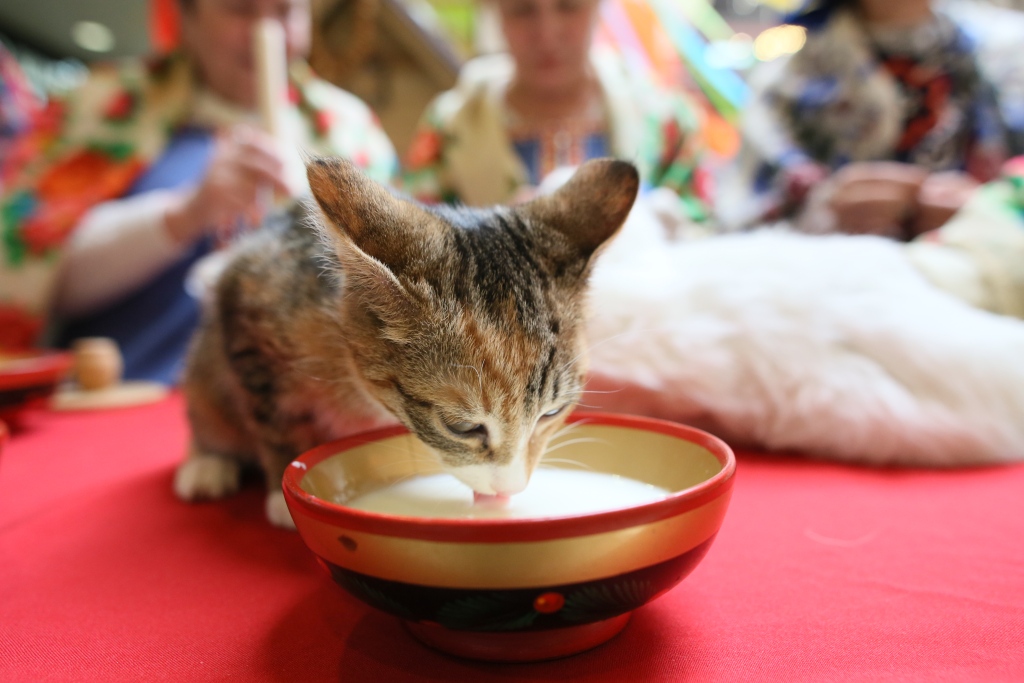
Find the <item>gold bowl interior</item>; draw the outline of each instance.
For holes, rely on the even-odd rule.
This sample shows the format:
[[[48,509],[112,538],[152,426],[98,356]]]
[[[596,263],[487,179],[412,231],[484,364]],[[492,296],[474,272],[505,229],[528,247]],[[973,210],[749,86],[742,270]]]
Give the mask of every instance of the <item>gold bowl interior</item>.
[[[541,462],[539,466],[577,469],[614,474],[661,487],[672,493],[681,492],[703,483],[722,471],[724,465],[715,455],[701,445],[654,431],[580,422],[579,426],[551,444],[549,450],[555,462]],[[310,468],[299,484],[302,490],[322,500],[343,506],[357,497],[416,475],[435,474],[443,470],[427,447],[411,434],[403,434],[358,446],[327,458]]]

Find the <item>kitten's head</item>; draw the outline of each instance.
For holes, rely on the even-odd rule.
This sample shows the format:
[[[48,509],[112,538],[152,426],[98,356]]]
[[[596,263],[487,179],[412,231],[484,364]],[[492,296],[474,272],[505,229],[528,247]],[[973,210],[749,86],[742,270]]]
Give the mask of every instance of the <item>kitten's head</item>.
[[[586,365],[583,311],[587,280],[597,251],[620,229],[639,189],[637,171],[628,163],[602,159],[584,164],[570,181],[553,194],[513,208],[472,209],[429,208],[398,198],[340,159],[318,159],[308,166],[309,181],[322,214],[322,236],[341,266],[344,296],[341,303],[357,372],[371,393],[437,454],[444,467],[480,494],[513,494],[522,490],[553,435],[582,393]]]

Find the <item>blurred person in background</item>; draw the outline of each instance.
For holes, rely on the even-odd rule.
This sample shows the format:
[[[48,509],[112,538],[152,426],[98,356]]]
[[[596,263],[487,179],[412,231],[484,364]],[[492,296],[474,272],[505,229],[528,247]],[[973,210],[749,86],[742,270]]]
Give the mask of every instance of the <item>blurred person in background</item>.
[[[599,0],[492,0],[496,5],[508,53],[480,57],[466,64],[455,88],[438,96],[427,109],[404,161],[403,189],[422,201],[458,203],[481,206],[519,201],[531,197],[541,183],[555,168],[575,166],[588,159],[611,155],[637,164],[645,187],[671,190],[674,208],[690,222],[706,219],[702,170],[698,169],[700,117],[697,110],[680,95],[661,91],[636,74],[628,73],[614,56],[592,47]]]
[[[274,198],[305,193],[305,171],[296,149],[347,157],[378,181],[389,182],[398,166],[394,150],[374,115],[360,100],[315,77],[304,61],[311,40],[310,0],[170,0],[159,7],[180,17],[180,48],[161,58],[93,69],[87,82],[68,98],[54,103],[25,142],[21,153],[34,156],[0,198],[3,239],[0,243],[0,304],[34,326],[51,311],[58,320],[60,344],[85,336],[112,336],[122,348],[126,378],[175,382],[199,313],[199,302],[186,291],[185,282],[193,265],[236,233],[256,226]],[[283,118],[289,145],[271,137],[260,128],[253,40],[256,22],[269,17],[282,23],[288,55],[290,102]]]
[[[795,55],[762,65],[750,78],[755,93],[742,121],[743,147],[731,171],[722,179],[716,204],[720,219],[730,228],[746,228],[789,217],[804,231],[866,233],[908,239],[941,225],[970,196],[977,184],[994,178],[1007,155],[1006,138],[992,86],[981,76],[973,43],[951,18],[933,8],[930,0],[816,0],[806,6],[789,21],[806,28],[806,44]]]

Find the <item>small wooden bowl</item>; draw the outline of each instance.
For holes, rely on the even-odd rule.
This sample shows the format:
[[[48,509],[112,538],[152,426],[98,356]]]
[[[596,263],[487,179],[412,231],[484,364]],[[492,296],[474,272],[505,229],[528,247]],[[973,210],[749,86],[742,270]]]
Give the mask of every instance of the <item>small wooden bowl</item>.
[[[31,350],[15,352],[0,352],[0,420],[6,421],[12,428],[16,427],[24,412],[35,407],[45,407],[59,384],[72,368],[73,359],[70,353],[42,350]]]

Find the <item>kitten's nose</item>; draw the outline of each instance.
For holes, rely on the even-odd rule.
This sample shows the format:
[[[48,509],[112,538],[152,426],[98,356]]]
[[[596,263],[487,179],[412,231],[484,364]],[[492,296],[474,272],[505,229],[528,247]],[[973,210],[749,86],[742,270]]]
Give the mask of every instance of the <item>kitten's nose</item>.
[[[524,466],[515,464],[498,466],[488,465],[471,465],[447,470],[479,494],[509,496],[520,492],[524,490],[529,480],[529,473]]]
[[[525,489],[529,480],[529,474],[526,468],[516,463],[511,465],[494,467],[493,472],[490,478],[490,485],[494,492],[499,495],[509,496],[519,493]]]

